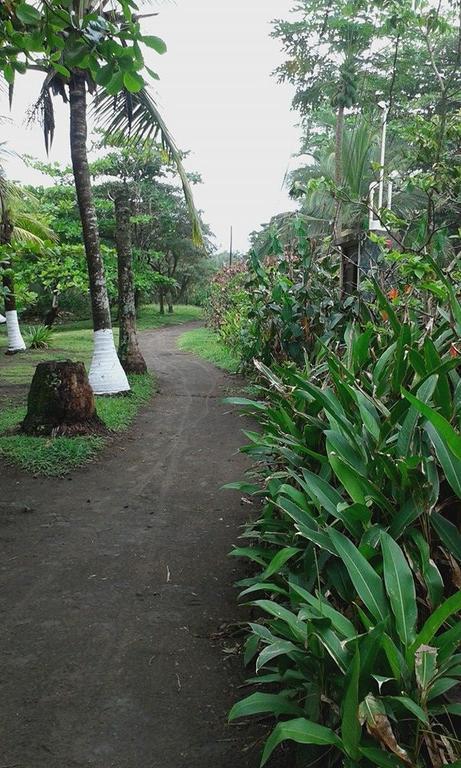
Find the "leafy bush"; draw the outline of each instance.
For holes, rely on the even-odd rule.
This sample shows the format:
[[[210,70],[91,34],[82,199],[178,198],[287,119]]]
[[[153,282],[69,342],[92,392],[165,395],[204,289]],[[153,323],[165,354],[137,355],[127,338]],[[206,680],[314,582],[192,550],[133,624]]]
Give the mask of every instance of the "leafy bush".
[[[43,326],[29,327],[28,330],[28,341],[30,349],[48,349],[52,345],[53,333],[52,328],[41,325]]]
[[[257,463],[248,482],[230,484],[253,496],[260,507],[259,517],[247,526],[235,556],[250,558],[255,574],[240,583],[242,599],[251,600],[260,617],[251,623],[245,646],[245,663],[256,661],[256,673],[248,682],[260,689],[235,705],[229,717],[269,714],[279,719],[262,752],[262,765],[280,743],[288,740],[297,743],[301,764],[360,766],[437,766],[458,763],[461,752],[454,718],[461,715],[459,696],[461,681],[461,536],[458,525],[461,491],[460,380],[457,342],[461,333],[461,308],[448,281],[443,282],[451,305],[437,314],[437,322],[421,327],[415,322],[402,321],[376,283],[377,306],[369,309],[367,323],[348,323],[344,332],[317,346],[317,355],[302,368],[256,364],[262,379],[258,400],[230,399],[256,415],[263,429],[246,433],[249,443],[243,450]]]

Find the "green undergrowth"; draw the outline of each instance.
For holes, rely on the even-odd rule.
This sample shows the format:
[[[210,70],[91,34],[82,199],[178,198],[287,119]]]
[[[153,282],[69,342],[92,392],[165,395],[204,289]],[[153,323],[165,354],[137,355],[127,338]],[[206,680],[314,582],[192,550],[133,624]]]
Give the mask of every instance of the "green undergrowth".
[[[238,369],[239,361],[237,357],[222,343],[216,333],[206,328],[199,328],[194,330],[188,331],[179,337],[178,342],[178,346],[181,350],[193,353],[202,358],[225,370],[235,373]]]
[[[50,476],[61,476],[86,464],[94,458],[108,442],[108,438],[100,436],[56,437],[34,437],[18,434],[4,434],[18,426],[24,417],[26,410],[24,406],[12,406],[2,409],[0,416],[0,457],[29,473]],[[96,397],[96,405],[98,414],[104,423],[111,432],[122,432],[127,429],[134,419],[138,411],[151,397],[154,390],[154,377],[149,374],[129,376],[131,390],[129,394],[107,397]]]

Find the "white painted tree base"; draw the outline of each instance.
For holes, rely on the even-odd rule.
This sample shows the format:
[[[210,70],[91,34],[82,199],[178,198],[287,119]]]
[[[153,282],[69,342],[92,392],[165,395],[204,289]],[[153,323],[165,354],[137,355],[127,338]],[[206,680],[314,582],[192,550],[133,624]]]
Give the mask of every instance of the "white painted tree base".
[[[8,352],[16,352],[26,350],[26,345],[22,337],[20,329],[16,310],[10,310],[5,313],[8,339]]]
[[[120,363],[116,350],[114,342],[112,329],[102,329],[94,332],[94,351],[89,373],[89,382],[95,394],[100,395],[109,395],[129,391],[130,387],[127,377]]]

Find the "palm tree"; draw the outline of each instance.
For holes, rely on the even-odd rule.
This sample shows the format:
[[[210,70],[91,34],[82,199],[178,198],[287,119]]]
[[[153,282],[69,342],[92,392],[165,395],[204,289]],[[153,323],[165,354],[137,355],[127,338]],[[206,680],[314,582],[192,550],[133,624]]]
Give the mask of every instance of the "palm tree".
[[[0,166],[0,266],[2,270],[2,280],[4,295],[5,317],[8,339],[7,354],[13,354],[25,350],[26,346],[21,333],[18,319],[16,303],[13,266],[11,260],[15,245],[22,245],[33,242],[41,244],[46,240],[55,240],[55,236],[37,210],[33,210],[36,205],[36,201],[32,195],[7,180]],[[0,152],[4,149],[0,145]]]
[[[183,184],[185,195],[193,215],[194,234],[199,235],[198,219],[193,205],[189,182],[182,166],[180,155],[168,130],[144,86],[144,81],[137,71],[144,65],[138,42],[143,42],[162,53],[166,48],[158,38],[141,36],[137,17],[126,18],[126,4],[109,0],[74,0],[70,3],[54,1],[53,6],[55,14],[61,7],[60,22],[54,33],[63,43],[54,50],[55,57],[49,66],[34,113],[41,116],[46,148],[51,144],[55,127],[52,95],[59,95],[70,106],[70,141],[72,165],[83,234],[88,269],[92,309],[95,347],[88,380],[96,394],[111,394],[129,390],[128,380],[117,356],[113,338],[110,309],[101,254],[97,219],[92,191],[87,152],[87,92],[94,94],[99,82],[102,95],[98,109],[103,111],[105,119],[114,109],[114,96],[122,91],[122,105],[114,119],[142,137],[149,132],[160,133],[162,141],[177,165]],[[35,68],[44,68],[44,62],[39,62]],[[128,48],[127,39],[135,42]],[[119,43],[113,41],[118,37]]]

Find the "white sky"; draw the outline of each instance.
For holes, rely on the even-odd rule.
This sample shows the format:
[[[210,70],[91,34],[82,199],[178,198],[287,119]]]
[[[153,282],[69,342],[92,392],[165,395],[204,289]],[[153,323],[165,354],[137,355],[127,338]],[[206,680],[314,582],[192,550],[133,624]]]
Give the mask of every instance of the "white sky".
[[[192,151],[185,167],[202,175],[203,184],[195,188],[196,202],[216,235],[218,246],[228,247],[230,224],[234,232],[234,248],[246,250],[249,233],[276,213],[293,207],[283,186],[283,180],[292,156],[299,148],[299,131],[296,127],[296,114],[290,110],[292,91],[289,86],[278,85],[270,73],[281,60],[278,42],[269,37],[272,18],[287,18],[292,0],[185,0],[157,3],[160,16],[144,21],[145,32],[163,37],[169,50],[163,57],[149,50],[145,60],[162,78],[155,85],[157,102],[178,145]],[[40,77],[29,76],[18,79],[10,124],[2,125],[2,140],[7,142],[10,149],[46,160],[40,128],[25,128],[24,115],[39,89]],[[67,110],[56,103],[58,124],[50,159],[69,163]],[[8,161],[8,176],[21,181],[44,183],[44,179],[29,169],[17,158]],[[1,104],[0,114],[7,114],[7,104]]]

